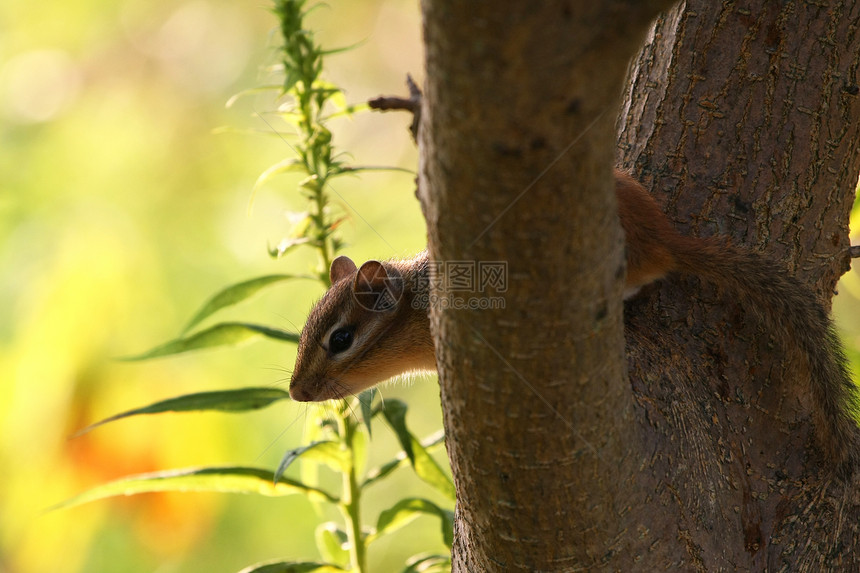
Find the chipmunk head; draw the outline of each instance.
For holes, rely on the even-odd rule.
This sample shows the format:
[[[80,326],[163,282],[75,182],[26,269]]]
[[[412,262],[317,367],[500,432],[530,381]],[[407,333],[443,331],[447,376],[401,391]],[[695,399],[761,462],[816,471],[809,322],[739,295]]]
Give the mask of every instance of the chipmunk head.
[[[312,310],[300,337],[297,358],[290,385],[290,395],[296,401],[318,401],[348,397],[389,378],[416,368],[414,361],[416,335],[410,297],[406,296],[403,276],[396,266],[378,261],[368,261],[359,268],[348,257],[340,256],[332,262],[330,271],[331,287]]]

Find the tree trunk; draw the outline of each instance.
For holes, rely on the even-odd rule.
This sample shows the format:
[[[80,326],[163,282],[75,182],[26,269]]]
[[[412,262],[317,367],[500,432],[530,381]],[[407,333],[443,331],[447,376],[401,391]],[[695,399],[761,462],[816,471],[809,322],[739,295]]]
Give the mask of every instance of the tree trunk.
[[[624,249],[613,196],[614,122],[628,59],[657,9],[637,0],[600,4],[585,2],[468,2],[436,0],[424,2],[427,79],[421,130],[422,164],[419,187],[430,230],[429,249],[435,261],[503,261],[508,266],[504,310],[470,310],[432,305],[446,432],[458,493],[457,546],[453,554],[458,570],[566,570],[603,561],[616,550],[623,524],[617,519],[629,502],[619,497],[618,484],[628,479],[636,462],[628,455],[634,438],[633,401],[625,375],[621,296]],[[465,293],[470,297],[503,293]]]
[[[716,289],[691,279],[665,279],[622,308],[623,248],[610,176],[615,152],[649,185],[683,233],[727,236],[785,261],[790,271],[825,296],[846,267],[847,214],[860,166],[860,102],[856,77],[860,48],[858,3],[686,2],[660,19],[633,65],[619,123],[621,146],[613,129],[628,59],[640,45],[648,22],[667,2],[469,2],[423,0],[427,72],[421,132],[420,198],[428,221],[430,254],[436,262],[431,311],[449,452],[458,493],[454,563],[456,571],[689,570],[859,570],[857,485],[827,479],[814,445],[803,365],[784,362],[758,324]],[[461,291],[451,275],[458,261],[480,276],[480,263],[501,261],[507,264],[507,283]],[[478,310],[456,302],[460,300],[503,296],[504,309]]]
[[[658,20],[643,49],[632,61],[626,96],[619,119],[619,158],[648,186],[681,231],[697,235],[723,235],[780,261],[828,307],[837,280],[848,268],[848,217],[860,168],[860,102],[857,73],[860,62],[860,2],[716,2],[697,0],[681,4]],[[774,347],[770,336],[726,295],[694,280],[674,280],[664,282],[626,307],[626,332],[631,381],[640,419],[655,446],[645,465],[655,498],[665,505],[657,517],[676,547],[661,564],[677,559],[691,569],[742,569],[780,571],[858,571],[858,484],[833,481],[814,440],[808,374],[787,348]]]

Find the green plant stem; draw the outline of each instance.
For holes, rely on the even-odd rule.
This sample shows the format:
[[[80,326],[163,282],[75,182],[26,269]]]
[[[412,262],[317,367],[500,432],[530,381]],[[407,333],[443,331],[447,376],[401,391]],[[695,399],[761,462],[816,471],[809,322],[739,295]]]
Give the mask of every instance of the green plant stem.
[[[315,196],[316,210],[315,217],[318,230],[318,248],[320,255],[322,267],[320,273],[321,280],[327,288],[331,286],[328,271],[331,265],[331,255],[329,254],[328,241],[326,234],[327,223],[325,221],[325,197],[323,191],[323,183],[318,181],[315,191]]]
[[[331,134],[324,124],[323,110],[332,93],[337,92],[320,79],[324,51],[313,42],[313,35],[304,29],[304,0],[277,0],[276,6],[284,39],[285,92],[293,97],[299,114],[297,125],[303,139],[297,150],[307,176],[301,185],[310,203],[309,212],[311,224],[305,235],[319,253],[321,267],[318,273],[319,280],[327,289],[330,285],[329,269],[339,244],[332,236],[336,225],[331,221],[325,189],[330,177],[337,176],[343,169],[332,149]],[[363,430],[350,419],[348,406],[345,401],[335,416],[342,448],[348,451],[348,467],[342,473],[342,493],[339,507],[343,515],[349,546],[351,569],[354,573],[366,573],[366,540],[362,533],[361,512],[361,486],[357,475],[355,441],[356,432]]]
[[[342,474],[343,482],[343,500],[341,507],[346,522],[347,536],[349,540],[351,567],[355,573],[366,573],[366,551],[365,540],[362,534],[361,527],[360,505],[361,501],[361,489],[356,474],[356,469],[354,445],[354,433],[361,430],[345,414],[338,417],[338,423],[343,440],[343,446],[350,451],[350,469]]]

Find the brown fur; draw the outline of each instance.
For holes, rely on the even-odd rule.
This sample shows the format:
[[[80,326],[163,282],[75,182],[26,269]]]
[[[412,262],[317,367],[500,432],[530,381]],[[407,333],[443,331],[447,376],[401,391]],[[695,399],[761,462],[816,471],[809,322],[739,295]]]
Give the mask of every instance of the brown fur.
[[[616,191],[619,219],[625,234],[627,267],[626,289],[632,290],[661,278],[675,267],[675,262],[666,240],[677,235],[651,195],[644,190],[639,183],[623,172],[616,171]]]

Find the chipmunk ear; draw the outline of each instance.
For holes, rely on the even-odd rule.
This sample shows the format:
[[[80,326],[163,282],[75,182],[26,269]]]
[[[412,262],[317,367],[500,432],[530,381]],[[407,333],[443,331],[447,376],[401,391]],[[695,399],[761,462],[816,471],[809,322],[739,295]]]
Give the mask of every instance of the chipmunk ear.
[[[357,270],[355,263],[347,256],[342,255],[337,257],[332,261],[330,269],[330,282],[333,284],[353,273]]]
[[[403,294],[403,279],[396,270],[391,269],[391,273],[380,261],[371,260],[366,262],[359,268],[353,283],[353,292],[360,305],[369,310],[384,311],[393,309]]]

